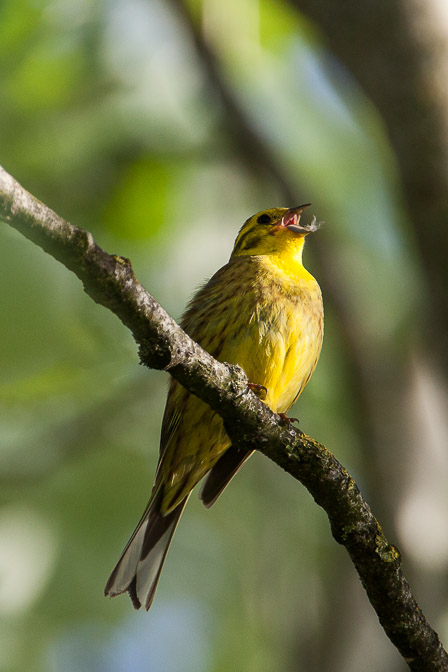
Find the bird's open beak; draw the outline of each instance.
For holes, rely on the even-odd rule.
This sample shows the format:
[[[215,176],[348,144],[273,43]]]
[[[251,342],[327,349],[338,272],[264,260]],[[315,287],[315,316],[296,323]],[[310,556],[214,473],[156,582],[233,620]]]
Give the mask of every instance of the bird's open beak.
[[[301,225],[300,222],[302,212],[312,204],[307,203],[287,210],[281,221],[280,226],[286,228],[291,231],[304,235],[317,231],[320,227],[321,223],[317,221],[314,215],[309,223]]]

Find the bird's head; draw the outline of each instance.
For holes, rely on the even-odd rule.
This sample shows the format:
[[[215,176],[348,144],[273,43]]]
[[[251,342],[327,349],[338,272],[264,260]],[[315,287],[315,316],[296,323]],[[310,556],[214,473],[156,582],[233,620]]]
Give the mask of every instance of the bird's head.
[[[236,239],[231,258],[248,255],[275,255],[280,256],[291,255],[300,259],[306,235],[317,230],[321,226],[314,216],[308,224],[301,223],[301,216],[303,212],[311,204],[306,204],[291,208],[272,208],[256,213],[244,223]]]

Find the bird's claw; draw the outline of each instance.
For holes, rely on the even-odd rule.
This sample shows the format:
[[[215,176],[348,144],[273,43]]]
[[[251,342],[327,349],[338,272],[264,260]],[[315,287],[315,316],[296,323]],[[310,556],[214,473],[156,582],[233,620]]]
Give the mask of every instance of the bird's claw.
[[[260,384],[254,383],[249,382],[247,385],[248,389],[249,389],[255,393],[257,397],[261,399],[263,401],[267,398],[268,392],[267,388],[264,386]]]
[[[300,421],[298,418],[292,417],[287,416],[286,413],[278,413],[278,415],[281,420],[281,424],[288,425],[288,426],[295,422],[300,423]]]

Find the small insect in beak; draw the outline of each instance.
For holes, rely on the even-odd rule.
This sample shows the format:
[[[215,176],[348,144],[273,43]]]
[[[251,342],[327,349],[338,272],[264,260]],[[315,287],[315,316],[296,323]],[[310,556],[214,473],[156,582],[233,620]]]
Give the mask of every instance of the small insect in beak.
[[[310,204],[305,204],[294,208],[292,208],[287,211],[283,217],[281,225],[291,231],[304,235],[317,231],[320,227],[321,223],[317,221],[314,215],[309,223],[304,224],[300,224],[301,216],[304,210],[310,206]]]
[[[322,223],[317,221],[315,216],[313,216],[310,222],[306,224],[300,224],[301,216],[304,210],[312,204],[305,204],[290,209],[286,212],[275,228],[272,232],[272,236],[280,229],[285,228],[292,232],[304,235],[317,231],[320,227]]]

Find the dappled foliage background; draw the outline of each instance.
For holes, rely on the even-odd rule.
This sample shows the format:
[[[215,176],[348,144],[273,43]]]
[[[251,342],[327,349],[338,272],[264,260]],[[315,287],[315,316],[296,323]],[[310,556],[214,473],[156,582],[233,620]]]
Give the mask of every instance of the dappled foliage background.
[[[67,219],[90,230],[102,248],[131,258],[139,280],[177,318],[194,289],[228,259],[239,226],[252,213],[266,207],[313,202],[312,212],[326,224],[307,244],[305,263],[322,284],[326,308],[325,345],[317,371],[292,414],[300,417],[302,429],[327,445],[355,477],[391,541],[399,544],[416,597],[443,639],[448,640],[446,389],[442,374],[424,355],[431,343],[430,292],[412,223],[407,219],[397,166],[381,117],[352,76],[325,46],[316,26],[290,3],[265,0],[166,2],[159,0],[3,0],[0,10],[0,161],[27,189]],[[139,368],[134,341],[117,319],[85,296],[76,277],[4,224],[0,229],[0,404],[0,671],[83,670],[117,672],[258,670],[355,671],[402,670],[403,664],[383,633],[344,551],[333,542],[326,517],[304,489],[260,455],[256,454],[209,513],[192,497],[175,537],[152,611],[135,613],[126,597],[106,601],[102,593],[105,581],[146,503],[155,469],[167,375]]]

